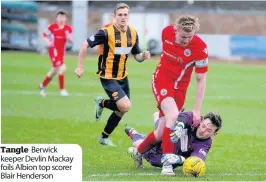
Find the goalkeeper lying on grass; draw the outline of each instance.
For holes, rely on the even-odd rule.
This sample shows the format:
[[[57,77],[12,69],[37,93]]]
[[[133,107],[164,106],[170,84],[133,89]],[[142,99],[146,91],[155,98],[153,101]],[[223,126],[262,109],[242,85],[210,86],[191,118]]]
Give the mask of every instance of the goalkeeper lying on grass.
[[[174,167],[181,166],[186,158],[191,156],[195,156],[201,158],[204,162],[212,144],[212,137],[216,135],[218,130],[222,127],[222,120],[219,114],[212,112],[210,112],[201,118],[203,119],[197,127],[193,127],[192,123],[193,121],[193,112],[183,112],[179,114],[179,115],[176,123],[170,135],[172,143],[175,143],[175,154],[171,155],[166,158],[162,153],[161,142],[154,146],[151,146],[150,150],[143,154],[139,154],[136,149],[145,138],[145,136],[137,132],[134,128],[126,127],[125,130],[126,134],[130,137],[133,142],[133,147],[128,148],[128,152],[134,160],[136,168],[143,167],[142,158],[146,159],[152,166],[160,167],[164,164],[171,165]],[[155,127],[159,126],[158,125],[158,114],[156,113],[152,116],[154,116]]]

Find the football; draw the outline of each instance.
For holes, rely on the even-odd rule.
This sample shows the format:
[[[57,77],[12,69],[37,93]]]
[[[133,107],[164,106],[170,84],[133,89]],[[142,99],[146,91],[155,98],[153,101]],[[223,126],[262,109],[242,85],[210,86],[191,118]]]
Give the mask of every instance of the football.
[[[190,176],[199,177],[204,175],[206,170],[205,162],[200,158],[198,157],[193,156],[188,158],[184,161],[182,169],[184,175],[186,176]]]

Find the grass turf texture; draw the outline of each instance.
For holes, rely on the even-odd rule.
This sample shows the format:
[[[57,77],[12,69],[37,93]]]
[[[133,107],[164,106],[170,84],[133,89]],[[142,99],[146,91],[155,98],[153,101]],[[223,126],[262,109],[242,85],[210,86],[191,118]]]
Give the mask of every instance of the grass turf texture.
[[[112,141],[119,147],[113,148],[98,144],[97,139],[102,130],[111,111],[105,109],[100,123],[94,121],[94,99],[98,94],[107,97],[98,79],[94,74],[97,67],[96,57],[88,57],[84,77],[78,80],[74,74],[74,70],[77,64],[77,56],[66,56],[65,61],[67,66],[66,79],[66,89],[70,92],[71,97],[63,97],[59,96],[58,80],[56,76],[47,88],[47,98],[42,98],[39,94],[38,86],[50,67],[48,56],[43,56],[33,53],[11,52],[2,52],[2,143],[10,143],[14,144],[23,143],[76,143],[82,147],[83,155],[83,180],[140,180],[145,181],[150,180],[155,181],[160,180],[200,180],[195,178],[183,177],[181,169],[177,169],[177,177],[166,177],[160,175],[160,170],[145,163],[145,169],[134,169],[132,160],[127,154],[127,148],[131,145],[131,141],[124,133],[124,124],[135,127],[139,132],[148,133],[153,129],[152,113],[156,111],[156,105],[151,88],[151,76],[159,60],[152,60],[146,61],[140,64],[129,58],[129,78],[130,82],[132,107],[111,136]],[[246,65],[213,63],[211,59],[207,81],[206,94],[202,108],[202,114],[211,111],[219,111],[224,121],[222,129],[214,139],[213,145],[207,159],[207,169],[206,174],[201,180],[266,180],[266,127],[265,122],[266,96],[266,81],[265,77],[266,69],[265,65]],[[195,75],[193,75],[185,106],[186,110],[192,110],[195,98]]]

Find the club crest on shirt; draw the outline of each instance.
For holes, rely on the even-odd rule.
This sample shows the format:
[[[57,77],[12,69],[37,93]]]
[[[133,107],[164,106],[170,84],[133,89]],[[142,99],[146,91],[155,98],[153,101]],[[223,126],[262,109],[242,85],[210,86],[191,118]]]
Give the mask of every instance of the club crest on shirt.
[[[162,96],[165,96],[167,94],[167,90],[166,89],[162,89],[160,93],[161,93]]]
[[[184,51],[184,55],[188,57],[192,54],[191,53],[190,49],[185,49]]]
[[[92,41],[96,40],[95,39],[94,35],[92,35],[89,39]]]

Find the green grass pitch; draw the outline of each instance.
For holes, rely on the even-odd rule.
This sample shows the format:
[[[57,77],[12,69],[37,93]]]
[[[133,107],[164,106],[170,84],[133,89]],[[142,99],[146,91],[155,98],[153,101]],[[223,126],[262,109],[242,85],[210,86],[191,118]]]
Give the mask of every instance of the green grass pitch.
[[[144,169],[134,169],[132,160],[127,154],[127,149],[132,143],[124,133],[124,125],[127,124],[136,128],[139,132],[147,133],[153,129],[152,113],[156,111],[156,105],[151,88],[151,76],[159,60],[149,60],[141,64],[129,59],[129,76],[131,91],[132,108],[123,119],[111,138],[118,147],[112,148],[98,144],[97,139],[103,128],[110,113],[109,109],[104,111],[101,122],[95,122],[93,113],[94,103],[94,98],[98,95],[106,96],[95,73],[97,66],[95,57],[89,57],[86,62],[85,76],[78,80],[74,74],[74,70],[77,64],[77,56],[66,56],[65,62],[67,66],[66,81],[66,87],[71,95],[70,97],[59,97],[58,80],[56,76],[47,88],[47,98],[42,98],[39,94],[38,86],[50,67],[49,57],[32,53],[10,52],[2,52],[1,58],[2,63],[2,142],[15,144],[22,143],[73,143],[78,144],[82,147],[83,157],[83,180],[118,180],[123,181],[138,180],[147,181],[168,180],[172,181],[177,180],[248,180],[253,181],[266,180],[266,122],[265,118],[266,106],[266,65],[218,64],[211,61],[207,81],[206,94],[202,108],[202,114],[212,110],[220,113],[224,121],[222,129],[214,139],[213,145],[207,159],[207,174],[199,179],[183,177],[179,167],[176,177],[166,177],[160,175],[160,169],[152,167],[147,162]],[[186,110],[193,109],[195,90],[195,75],[193,75],[192,82],[189,89],[185,106]]]

